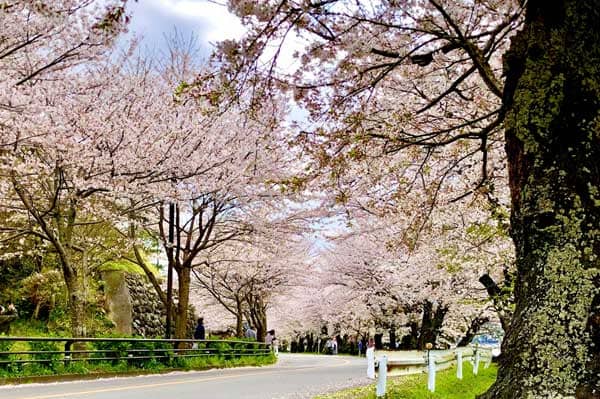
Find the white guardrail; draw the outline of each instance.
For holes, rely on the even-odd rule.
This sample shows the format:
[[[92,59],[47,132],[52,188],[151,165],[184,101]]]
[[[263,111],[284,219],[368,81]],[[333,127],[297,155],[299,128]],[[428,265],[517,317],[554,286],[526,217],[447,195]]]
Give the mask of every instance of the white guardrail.
[[[436,351],[430,350],[419,356],[413,353],[412,358],[406,356],[406,352],[378,351],[376,355],[375,367],[378,371],[378,380],[376,392],[377,397],[384,397],[386,390],[386,382],[387,376],[391,376],[422,373],[428,373],[428,390],[434,393],[435,389],[436,372],[456,365],[457,370],[456,375],[458,379],[463,379],[463,361],[470,361],[473,366],[473,374],[477,375],[481,363],[486,369],[491,364],[492,358],[492,349],[475,346],[469,347],[458,348],[454,350]]]

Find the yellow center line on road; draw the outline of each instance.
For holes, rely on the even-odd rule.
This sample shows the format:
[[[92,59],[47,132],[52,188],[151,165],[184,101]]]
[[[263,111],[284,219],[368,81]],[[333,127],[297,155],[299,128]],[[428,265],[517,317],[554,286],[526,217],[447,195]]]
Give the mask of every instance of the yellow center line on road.
[[[286,373],[294,372],[300,370],[306,369],[329,368],[344,366],[350,363],[350,361],[344,359],[340,364],[323,366],[305,366],[294,369],[281,370],[277,371],[249,373],[225,376],[219,376],[204,378],[189,379],[158,383],[126,386],[118,387],[97,389],[84,391],[70,392],[35,396],[23,397],[18,399],[46,399],[61,398],[102,393],[125,391],[131,390],[153,388],[173,385],[177,385],[210,381],[221,380],[250,376],[267,375]]]

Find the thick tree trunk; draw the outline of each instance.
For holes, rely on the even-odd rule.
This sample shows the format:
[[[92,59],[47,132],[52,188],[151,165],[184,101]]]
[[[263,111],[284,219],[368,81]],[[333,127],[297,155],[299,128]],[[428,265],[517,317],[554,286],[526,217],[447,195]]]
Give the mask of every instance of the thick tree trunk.
[[[423,316],[417,345],[419,350],[424,350],[426,343],[431,343],[435,346],[442,327],[443,321],[448,310],[448,306],[439,305],[434,308],[434,303],[426,300],[423,304]]]
[[[248,309],[249,315],[253,325],[256,329],[257,333],[257,340],[262,343],[265,339],[267,331],[267,325],[266,306],[264,302],[260,296],[250,293],[246,295],[246,301],[248,305]]]
[[[241,338],[245,336],[243,329],[243,308],[241,300],[237,300],[236,303],[236,312],[235,316],[236,320],[236,337]]]
[[[395,350],[396,348],[396,333],[395,326],[391,326],[389,329],[389,336],[390,348],[391,350]]]
[[[507,111],[505,123],[512,203],[512,235],[516,249],[517,278],[515,288],[516,307],[511,325],[503,343],[503,355],[497,381],[483,398],[600,398],[599,364],[600,246],[600,16],[598,0],[571,0],[544,2],[540,0],[529,0],[525,28],[516,36],[506,57],[507,77],[504,102]]]
[[[86,307],[85,302],[85,297],[81,281],[74,271],[64,272],[64,277],[68,292],[68,302],[71,327],[71,333],[73,337],[86,337],[85,316]],[[63,265],[63,270],[71,267]]]
[[[192,338],[188,335],[189,307],[189,299],[191,276],[191,269],[187,267],[182,267],[177,269],[178,285],[178,294],[177,315],[175,319],[175,338],[179,339]]]

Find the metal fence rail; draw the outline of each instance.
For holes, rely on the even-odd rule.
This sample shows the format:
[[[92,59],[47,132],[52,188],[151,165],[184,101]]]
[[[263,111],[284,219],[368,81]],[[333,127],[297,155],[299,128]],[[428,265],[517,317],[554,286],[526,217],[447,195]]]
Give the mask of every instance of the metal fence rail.
[[[234,359],[249,356],[265,357],[271,354],[271,348],[264,343],[251,341],[221,340],[167,339],[113,338],[34,337],[8,337],[0,336],[0,368],[12,364],[45,364],[57,362],[97,362],[102,361],[119,362],[124,361],[141,366],[146,362],[155,360],[164,363],[170,363],[176,359],[182,359],[216,357],[222,357],[226,359]],[[30,350],[9,350],[16,344],[22,347],[24,342]],[[41,350],[34,350],[41,347]]]
[[[486,369],[491,364],[493,356],[490,348],[475,346],[460,348],[440,354],[433,351],[426,351],[422,357],[413,359],[400,359],[394,358],[394,352],[385,352],[379,356],[378,360],[375,360],[375,367],[379,373],[377,392],[377,397],[385,396],[385,388],[387,375],[398,375],[419,373],[423,372],[428,374],[428,391],[435,392],[436,372],[453,367],[455,364],[457,368],[457,379],[463,379],[463,361],[470,361],[473,366],[473,374],[477,376],[480,363],[483,362]],[[385,368],[385,370],[380,370],[380,368]]]

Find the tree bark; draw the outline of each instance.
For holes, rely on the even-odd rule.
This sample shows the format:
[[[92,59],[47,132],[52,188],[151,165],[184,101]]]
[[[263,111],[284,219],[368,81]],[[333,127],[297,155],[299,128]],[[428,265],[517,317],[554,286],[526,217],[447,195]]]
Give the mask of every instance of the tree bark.
[[[192,338],[188,335],[189,305],[189,299],[191,276],[191,269],[187,267],[180,267],[176,269],[178,280],[178,293],[177,314],[175,320],[175,339],[181,339]]]
[[[267,325],[266,306],[263,300],[260,295],[256,295],[251,293],[246,293],[246,302],[248,305],[248,310],[249,318],[257,331],[257,340],[262,343],[265,339],[267,331]]]
[[[503,355],[496,383],[480,398],[600,398],[599,368],[600,242],[600,17],[598,1],[586,0],[540,1],[530,0],[527,4],[527,14],[524,28],[512,40],[511,48],[505,57],[507,79],[504,94],[506,147],[508,158],[512,208],[511,221],[511,234],[515,244],[517,273],[515,289],[515,313],[502,346]]]
[[[448,306],[440,305],[434,308],[433,302],[426,300],[423,304],[423,316],[417,345],[419,350],[423,350],[426,343],[431,343],[435,346],[442,327],[443,321],[448,310]]]
[[[243,305],[241,300],[237,298],[236,299],[236,311],[237,311],[235,315],[236,321],[236,337],[241,338],[245,336],[243,329]]]
[[[389,329],[389,336],[390,348],[391,350],[395,350],[396,348],[396,333],[395,326],[391,325]]]
[[[73,337],[86,337],[85,318],[85,297],[80,279],[79,279],[77,274],[72,271],[70,272],[64,272],[64,277],[68,292],[68,297],[69,313],[71,325],[71,333]],[[71,267],[63,265],[63,271]]]

